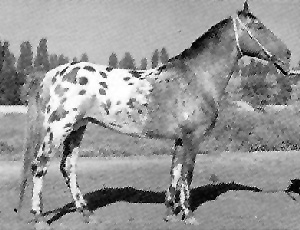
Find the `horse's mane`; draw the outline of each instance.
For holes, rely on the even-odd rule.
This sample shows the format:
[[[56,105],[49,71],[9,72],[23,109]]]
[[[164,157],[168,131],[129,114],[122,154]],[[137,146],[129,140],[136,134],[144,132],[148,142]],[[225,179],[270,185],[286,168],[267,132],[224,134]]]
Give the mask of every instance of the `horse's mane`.
[[[213,26],[200,37],[195,40],[192,44],[190,48],[185,49],[184,51],[170,59],[168,60],[171,61],[181,59],[186,59],[194,57],[194,55],[198,54],[203,50],[211,43],[215,41],[217,42],[222,34],[224,29],[229,22],[230,24],[231,18],[229,17],[225,19],[224,19],[215,25]]]

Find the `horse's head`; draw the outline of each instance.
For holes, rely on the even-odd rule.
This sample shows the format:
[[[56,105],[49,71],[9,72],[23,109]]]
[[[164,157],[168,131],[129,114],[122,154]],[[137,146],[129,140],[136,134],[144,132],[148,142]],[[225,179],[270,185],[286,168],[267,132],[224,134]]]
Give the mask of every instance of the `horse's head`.
[[[238,48],[241,54],[262,59],[273,62],[283,73],[288,73],[289,67],[291,52],[283,42],[273,34],[273,32],[266,27],[260,20],[249,11],[247,0],[244,4],[244,9],[238,12],[236,17],[233,17],[233,21],[236,39]]]

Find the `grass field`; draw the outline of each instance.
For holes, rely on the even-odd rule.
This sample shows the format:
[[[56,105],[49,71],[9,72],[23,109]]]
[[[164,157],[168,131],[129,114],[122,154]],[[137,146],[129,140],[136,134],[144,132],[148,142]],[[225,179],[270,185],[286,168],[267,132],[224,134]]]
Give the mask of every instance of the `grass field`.
[[[84,223],[80,214],[74,211],[70,194],[59,172],[58,161],[54,159],[46,178],[44,188],[44,206],[45,216],[51,227],[56,230],[120,229],[211,229],[300,229],[300,203],[291,199],[283,192],[268,193],[269,191],[286,189],[293,178],[299,178],[300,172],[300,160],[298,152],[269,152],[267,153],[227,153],[216,155],[199,155],[197,159],[192,194],[192,206],[195,210],[195,215],[201,226],[186,226],[182,223],[166,223],[162,220],[165,211],[164,200],[164,192],[169,180],[170,156],[135,157],[121,158],[80,158],[78,167],[79,183],[91,209],[94,210],[93,223],[88,224]],[[22,219],[18,219],[13,210],[17,201],[17,190],[20,168],[20,162],[13,161],[0,161],[0,171],[1,175],[0,186],[0,230],[23,230],[32,229],[30,209],[30,188],[27,191],[24,207],[21,213]],[[217,183],[211,184],[211,175],[218,179]]]

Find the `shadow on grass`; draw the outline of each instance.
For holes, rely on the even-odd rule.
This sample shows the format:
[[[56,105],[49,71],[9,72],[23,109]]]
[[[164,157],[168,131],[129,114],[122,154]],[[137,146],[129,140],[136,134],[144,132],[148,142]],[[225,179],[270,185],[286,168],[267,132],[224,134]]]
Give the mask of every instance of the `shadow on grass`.
[[[165,200],[165,192],[158,192],[142,190],[137,189],[130,187],[126,187],[122,188],[105,188],[89,193],[84,196],[87,201],[89,210],[94,211],[100,208],[108,205],[114,203],[121,201],[131,203],[158,203],[163,204]],[[233,182],[231,183],[210,184],[192,189],[191,194],[191,208],[194,212],[200,205],[208,201],[215,200],[218,196],[231,190],[234,191],[238,191],[243,190],[255,192],[261,192],[262,190],[258,188],[239,184]],[[77,211],[73,202],[67,204],[64,206],[44,213],[44,216],[50,216],[51,214],[55,214],[47,221],[49,225],[50,224],[55,221],[59,219],[65,215]]]

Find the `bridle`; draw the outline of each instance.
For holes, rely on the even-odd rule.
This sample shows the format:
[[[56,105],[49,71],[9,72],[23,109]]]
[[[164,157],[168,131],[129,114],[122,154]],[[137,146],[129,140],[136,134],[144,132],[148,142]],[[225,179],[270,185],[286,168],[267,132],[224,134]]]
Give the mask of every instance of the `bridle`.
[[[282,68],[280,64],[283,64],[284,66],[284,62],[276,58],[276,56],[272,55],[272,53],[265,48],[259,41],[251,32],[247,26],[242,22],[238,16],[237,14],[236,16],[232,16],[234,31],[235,35],[236,43],[239,53],[243,56],[243,52],[240,46],[239,39],[239,35],[237,25],[237,23],[239,23],[241,27],[241,29],[246,31],[251,39],[254,40],[266,55],[274,64],[274,65],[282,71],[285,75],[289,74],[289,72],[288,72]]]

